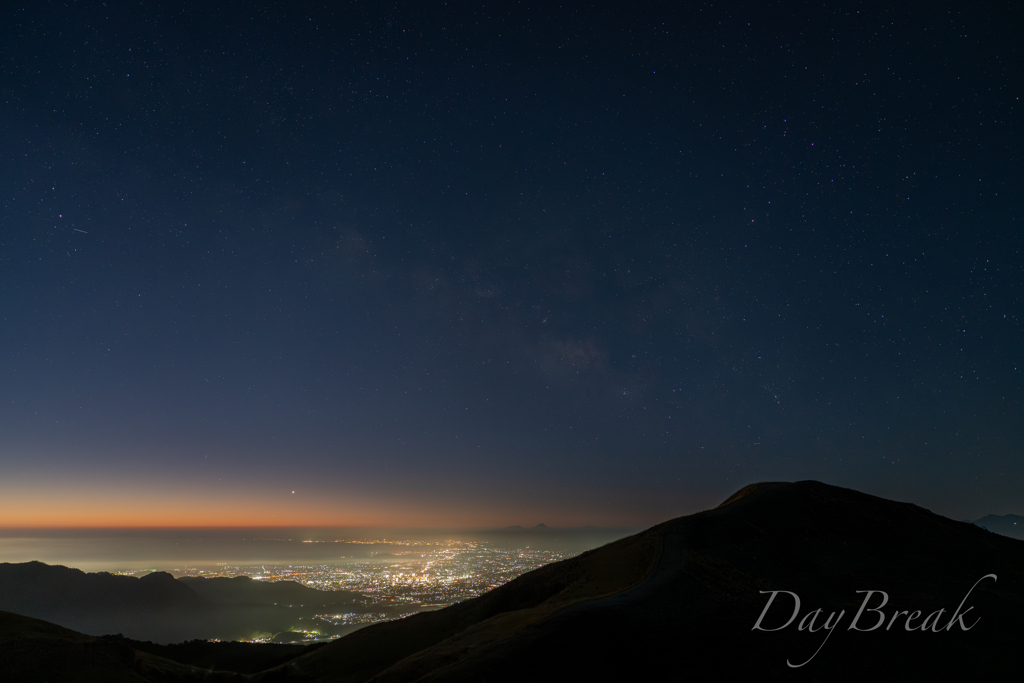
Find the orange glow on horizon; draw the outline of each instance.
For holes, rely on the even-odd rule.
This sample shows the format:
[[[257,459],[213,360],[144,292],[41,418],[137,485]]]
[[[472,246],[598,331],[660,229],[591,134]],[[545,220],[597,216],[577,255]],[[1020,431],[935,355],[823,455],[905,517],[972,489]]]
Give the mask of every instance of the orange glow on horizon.
[[[542,522],[551,527],[568,527],[589,525],[616,527],[640,527],[663,521],[670,516],[648,517],[610,512],[606,509],[580,508],[549,502],[543,507],[517,501],[459,501],[443,496],[411,500],[398,495],[346,500],[344,496],[270,496],[237,492],[215,496],[188,496],[167,491],[125,492],[66,490],[31,493],[21,490],[17,496],[0,489],[0,529],[71,529],[276,528],[447,528],[452,529],[497,528],[514,525],[528,527]]]
[[[306,528],[324,527],[339,528],[446,526],[479,526],[481,517],[477,515],[429,515],[371,509],[356,511],[301,509],[270,509],[248,501],[234,505],[179,506],[167,501],[151,500],[147,504],[119,501],[98,505],[52,504],[10,506],[0,502],[0,528],[74,529],[79,528],[99,529],[160,528]]]
[[[425,486],[371,481],[328,483],[295,480],[285,485],[236,478],[231,480],[189,480],[150,476],[133,481],[129,478],[76,476],[67,472],[59,480],[25,477],[0,481],[0,529],[271,528],[330,528],[479,529],[519,525],[527,528],[542,523],[550,527],[644,527],[717,504],[721,499],[688,497],[685,509],[674,496],[659,500],[645,492],[622,489],[593,491],[553,488],[546,490],[515,485],[489,488],[448,481]]]

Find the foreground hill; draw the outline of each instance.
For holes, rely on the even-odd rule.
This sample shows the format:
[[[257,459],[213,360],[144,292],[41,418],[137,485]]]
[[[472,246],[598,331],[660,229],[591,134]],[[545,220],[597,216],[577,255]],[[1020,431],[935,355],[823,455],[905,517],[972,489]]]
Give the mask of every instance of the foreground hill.
[[[539,569],[479,598],[439,611],[366,628],[264,674],[260,681],[402,682],[564,680],[661,680],[669,672],[677,680],[957,680],[1002,680],[1020,674],[1013,654],[1024,638],[1024,544],[919,508],[812,481],[749,485],[716,509],[680,518],[578,557]],[[799,614],[788,627],[770,631],[753,630],[772,590],[795,592],[802,601]],[[856,591],[886,591],[889,601],[882,609],[888,626],[864,633],[849,628],[866,594]],[[918,629],[927,615],[942,609],[941,626],[945,626],[961,603],[970,611],[962,627],[906,631],[906,617],[920,610],[910,625]],[[765,629],[785,626],[795,603],[782,593],[762,625]],[[865,612],[857,626],[873,627],[879,613]],[[843,613],[835,629],[821,628],[831,613]],[[812,625],[802,618],[817,608],[824,610]],[[877,608],[883,597],[877,592],[868,608]]]
[[[207,578],[201,577],[182,577],[177,580],[191,589],[201,597],[215,604],[256,604],[325,606],[337,603],[348,603],[363,599],[359,593],[344,590],[332,591],[323,591],[307,587],[295,581],[258,581],[246,576],[237,576],[232,578],[224,577]]]
[[[6,612],[0,612],[0,681],[53,681],[111,683],[145,683],[149,681],[196,681],[205,680],[214,683],[225,681],[242,681],[242,676],[233,673],[216,674],[137,651],[121,640],[109,640],[86,635],[43,621]]]
[[[297,680],[364,681],[406,658],[414,673],[423,673],[458,658],[468,649],[484,649],[578,602],[614,595],[642,581],[651,571],[657,554],[661,525],[570,559],[545,566],[521,576],[477,598],[465,601],[435,612],[426,612],[399,620],[376,624],[342,638],[263,676],[260,681]]]
[[[993,532],[1015,538],[1024,539],[1024,516],[1010,514],[1002,515],[994,515],[990,514],[973,522],[977,526],[981,527]]]
[[[1024,635],[1024,544],[967,523],[956,522],[911,505],[810,481],[758,484],[744,488],[715,509],[671,521],[571,559],[542,567],[482,596],[445,609],[371,626],[248,678],[257,682],[401,682],[621,680],[770,680],[801,681],[1012,680],[1020,676],[1016,653]],[[101,647],[119,646],[124,667],[144,680],[231,680],[229,673],[213,674],[151,659],[156,655],[177,656],[169,649],[156,653],[107,639]],[[108,659],[85,661],[76,640],[84,636],[62,631],[46,634],[58,644],[53,658],[42,659],[24,646],[10,655],[0,641],[0,672],[8,666],[49,671],[66,657],[77,657],[84,668],[110,666]],[[875,590],[860,617],[856,617],[867,593]],[[766,609],[772,591],[780,591],[774,604]],[[50,680],[88,680],[50,675]],[[18,617],[0,614],[0,633],[5,619]]]
[[[246,679],[241,674],[256,672],[319,646],[192,642],[166,646],[126,639],[119,636],[95,637],[76,632],[44,621],[0,611],[0,680],[24,682],[35,681],[94,681],[101,683],[160,681],[166,683],[204,682],[209,683],[240,682]]]

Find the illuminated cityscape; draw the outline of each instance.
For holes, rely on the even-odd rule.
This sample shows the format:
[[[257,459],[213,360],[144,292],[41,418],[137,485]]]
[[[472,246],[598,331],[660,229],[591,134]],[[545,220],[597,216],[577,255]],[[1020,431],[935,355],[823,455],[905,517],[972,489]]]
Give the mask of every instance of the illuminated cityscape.
[[[503,548],[490,543],[449,540],[425,542],[383,539],[370,541],[344,541],[344,543],[361,543],[387,545],[390,552],[371,553],[371,558],[340,558],[336,561],[310,564],[219,565],[215,568],[191,568],[174,572],[179,576],[210,577],[229,576],[246,576],[263,581],[294,581],[321,591],[348,591],[331,610],[303,618],[307,626],[295,629],[311,640],[334,637],[368,624],[401,618],[426,610],[437,609],[484,593],[538,567],[574,556],[571,552],[530,548]],[[362,596],[353,602],[351,592]]]

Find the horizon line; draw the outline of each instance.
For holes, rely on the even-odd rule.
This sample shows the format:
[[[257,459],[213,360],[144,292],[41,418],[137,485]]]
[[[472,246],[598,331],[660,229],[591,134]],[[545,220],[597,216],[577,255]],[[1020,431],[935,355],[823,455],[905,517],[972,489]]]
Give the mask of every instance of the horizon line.
[[[438,526],[372,525],[357,526],[353,525],[319,525],[133,525],[98,525],[92,526],[80,525],[14,526],[0,525],[0,533],[14,531],[81,531],[85,530],[100,531],[161,530],[343,530],[382,530],[386,529],[408,531],[503,531],[514,530],[531,531],[539,528],[551,530],[579,530],[586,529],[609,530],[643,529],[654,525],[630,525],[600,526],[596,525],[564,526],[535,525],[531,526],[516,525],[498,526]]]

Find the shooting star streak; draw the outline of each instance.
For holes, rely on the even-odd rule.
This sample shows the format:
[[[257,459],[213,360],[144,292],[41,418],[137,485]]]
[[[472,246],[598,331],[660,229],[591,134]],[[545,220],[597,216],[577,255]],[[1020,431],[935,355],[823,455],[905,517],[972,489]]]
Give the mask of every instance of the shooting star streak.
[[[73,229],[76,231],[83,233],[88,234],[87,231],[82,230],[78,229]]]

